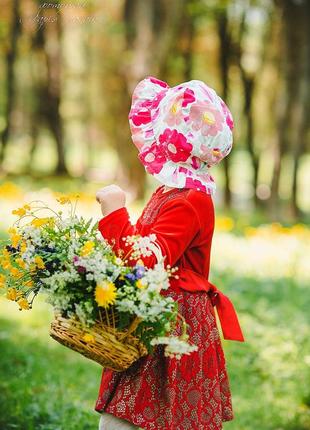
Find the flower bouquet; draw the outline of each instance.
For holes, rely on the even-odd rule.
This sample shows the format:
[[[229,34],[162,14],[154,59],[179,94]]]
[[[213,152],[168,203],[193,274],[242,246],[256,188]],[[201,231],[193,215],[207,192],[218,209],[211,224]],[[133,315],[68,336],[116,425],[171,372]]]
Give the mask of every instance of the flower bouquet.
[[[178,358],[197,349],[196,345],[189,345],[185,319],[178,313],[178,304],[170,297],[162,295],[161,290],[169,289],[169,277],[174,276],[175,268],[166,267],[154,234],[146,237],[134,236],[124,238],[131,246],[129,255],[116,255],[109,243],[102,238],[97,224],[76,215],[78,195],[60,197],[57,201],[68,208],[68,213],[51,209],[46,203],[36,200],[12,212],[19,217],[9,230],[10,240],[0,250],[0,285],[9,300],[17,301],[20,310],[31,309],[35,296],[42,293],[53,307],[55,318],[51,325],[50,335],[59,342],[108,368],[118,371],[123,371],[142,356],[153,352],[155,345],[165,345],[165,355]],[[157,262],[153,268],[146,268],[140,258],[153,252],[157,256]],[[182,323],[182,333],[180,337],[169,336],[179,317]]]

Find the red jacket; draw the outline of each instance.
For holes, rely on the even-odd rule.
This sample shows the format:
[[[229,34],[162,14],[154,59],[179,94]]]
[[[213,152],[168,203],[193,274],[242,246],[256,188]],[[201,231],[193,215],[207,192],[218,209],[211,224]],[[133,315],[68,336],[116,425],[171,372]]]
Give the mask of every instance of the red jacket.
[[[214,228],[214,208],[211,195],[191,189],[173,189],[167,192],[163,192],[164,186],[160,186],[153,194],[135,225],[130,224],[128,210],[124,207],[119,209],[102,218],[99,222],[99,229],[104,238],[112,244],[115,252],[124,251],[125,255],[130,251],[122,237],[138,234],[142,236],[154,234],[165,258],[165,265],[178,266],[179,279],[171,278],[170,287],[176,290],[181,288],[190,291],[199,291],[203,290],[209,292],[214,305],[217,309],[225,339],[244,341],[243,337],[233,305],[227,297],[208,281],[209,273],[211,247]],[[156,256],[142,257],[146,267],[153,267],[156,262]]]

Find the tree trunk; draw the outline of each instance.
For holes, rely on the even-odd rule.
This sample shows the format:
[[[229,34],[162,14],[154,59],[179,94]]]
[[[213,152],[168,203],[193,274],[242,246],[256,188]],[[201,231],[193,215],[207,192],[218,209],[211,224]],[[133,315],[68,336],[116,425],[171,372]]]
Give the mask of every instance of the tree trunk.
[[[228,25],[227,9],[223,7],[217,14],[217,24],[220,43],[220,67],[222,86],[222,98],[226,101],[229,95],[229,85],[228,80],[229,68],[231,57],[231,45],[232,43]],[[224,163],[224,175],[225,179],[224,192],[224,203],[227,208],[231,208],[231,201],[232,199],[230,185],[230,161],[229,157],[225,157],[223,161]]]
[[[127,65],[121,71],[122,99],[123,111],[124,124],[118,134],[119,138],[116,142],[116,149],[125,172],[129,180],[129,185],[135,189],[137,198],[143,198],[145,185],[145,170],[137,158],[137,151],[132,143],[126,152],[126,157],[124,157],[124,142],[130,139],[128,122],[127,118],[130,107],[131,92],[139,80],[150,74],[152,58],[152,54],[154,47],[153,33],[155,0],[150,0],[146,2],[143,0],[128,0],[125,2],[124,17],[126,28],[126,49],[131,53],[132,57],[131,63]]]
[[[61,64],[62,60],[61,55],[61,14],[58,13],[56,8],[48,11],[55,19],[43,26],[43,33],[45,54],[45,58],[47,70],[46,95],[46,99],[41,101],[45,104],[44,110],[46,117],[46,121],[55,140],[58,159],[55,171],[56,174],[66,174],[68,173],[65,161],[64,139],[62,118],[60,113],[61,91]]]
[[[14,67],[17,55],[17,44],[19,35],[21,30],[20,21],[19,4],[19,0],[12,0],[12,19],[11,30],[9,38],[9,43],[8,52],[6,58],[7,67],[6,92],[6,104],[4,116],[5,116],[5,126],[1,137],[0,158],[0,162],[2,165],[5,153],[5,150],[7,146],[12,124],[12,117],[13,107],[15,96],[15,80]]]
[[[126,55],[131,58],[129,62],[120,65],[117,71],[117,79],[121,89],[119,99],[109,101],[109,107],[118,119],[118,123],[115,129],[113,138],[122,168],[129,180],[129,184],[136,192],[136,197],[141,199],[144,195],[145,183],[145,169],[138,159],[137,150],[133,144],[128,144],[124,153],[125,142],[130,140],[128,120],[128,113],[130,108],[132,91],[138,82],[145,77],[153,74],[161,79],[165,79],[169,56],[176,42],[176,37],[180,30],[180,21],[184,0],[172,0],[168,2],[161,0],[126,0],[124,6]]]
[[[249,153],[252,161],[253,173],[254,202],[256,207],[258,206],[259,200],[256,193],[258,184],[259,159],[256,153],[254,146],[254,130],[253,107],[253,94],[255,86],[255,80],[254,76],[249,76],[241,66],[240,68],[244,91],[244,114],[246,118],[247,125],[246,136],[246,142]]]
[[[292,182],[291,203],[292,212],[296,218],[299,214],[299,210],[297,202],[298,186],[297,176],[299,163],[300,158],[304,151],[306,146],[306,132],[308,128],[307,124],[309,117],[309,85],[310,81],[309,70],[309,19],[310,15],[309,10],[309,3],[304,1],[298,3],[292,0],[276,1],[282,16],[282,28],[283,52],[281,65],[283,72],[283,91],[281,91],[281,102],[278,117],[278,127],[276,157],[273,176],[271,192],[271,208],[273,215],[278,216],[278,205],[279,199],[278,195],[280,172],[281,174],[281,160],[283,155],[290,148],[293,154],[293,161],[294,165]]]
[[[155,8],[155,20],[157,17],[158,23],[158,28],[154,28],[154,32],[153,36],[156,44],[155,51],[157,54],[155,58],[153,55],[152,62],[152,66],[155,74],[165,81],[169,72],[169,58],[175,49],[182,29],[182,15],[184,15],[184,10],[188,0],[169,0],[169,3],[165,0],[157,0],[157,11]]]
[[[46,85],[45,66],[44,61],[42,61],[42,56],[44,59],[44,40],[43,27],[37,21],[37,24],[32,35],[31,41],[30,71],[32,86],[32,93],[31,102],[29,105],[29,115],[31,142],[29,153],[29,158],[27,167],[27,171],[31,172],[34,154],[39,143],[39,139],[40,125],[45,121],[44,108],[46,93],[45,89]]]
[[[310,31],[309,27],[310,17],[310,6],[309,2],[305,2],[302,7],[299,8],[299,29],[298,33],[300,46],[299,67],[300,75],[298,93],[294,109],[293,122],[292,126],[293,130],[292,151],[293,149],[293,175],[291,197],[291,206],[292,214],[296,219],[300,217],[301,213],[298,203],[298,170],[301,157],[306,150],[307,144],[307,132],[309,131],[310,115]]]
[[[194,45],[193,47],[195,32],[195,17],[191,14],[189,12],[188,8],[184,7],[181,22],[180,47],[180,53],[184,60],[184,80],[188,81],[192,79],[193,63],[193,55]]]

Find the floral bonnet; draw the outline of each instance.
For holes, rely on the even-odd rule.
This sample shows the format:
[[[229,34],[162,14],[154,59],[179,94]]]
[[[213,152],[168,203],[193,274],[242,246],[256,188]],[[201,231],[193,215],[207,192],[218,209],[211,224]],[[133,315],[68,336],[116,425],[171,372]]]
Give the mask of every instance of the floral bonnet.
[[[215,192],[216,186],[213,178],[208,171],[210,167],[220,162],[231,151],[233,139],[232,133],[233,125],[232,115],[223,100],[218,96],[214,90],[201,81],[197,80],[192,80],[170,88],[167,83],[152,77],[147,77],[138,83],[133,92],[131,109],[128,117],[133,141],[139,151],[138,157],[145,167],[146,171],[151,174],[161,183],[168,186],[178,188],[191,188],[211,194]]]

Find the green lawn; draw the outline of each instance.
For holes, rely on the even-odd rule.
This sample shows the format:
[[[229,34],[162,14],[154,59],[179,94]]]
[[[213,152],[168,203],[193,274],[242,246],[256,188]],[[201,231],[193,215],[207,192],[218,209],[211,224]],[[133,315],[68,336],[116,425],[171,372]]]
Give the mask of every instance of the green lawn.
[[[308,311],[310,304],[305,285],[296,285],[292,279],[262,280],[247,278],[238,279],[226,274],[213,274],[213,280],[225,286],[238,311],[247,343],[224,341],[229,374],[231,381],[235,419],[224,425],[227,430],[305,430],[310,428],[309,343]],[[36,303],[32,311],[19,312],[15,304],[0,300],[1,320],[0,343],[1,352],[0,361],[1,380],[0,385],[0,430],[18,429],[29,430],[78,430],[96,429],[99,415],[93,410],[99,385],[101,370],[99,366],[58,344],[48,337],[48,330],[52,315],[51,309],[41,301]]]
[[[234,217],[235,226],[234,231],[217,234],[213,247],[210,280],[228,295],[235,304],[247,343],[223,341],[233,396],[235,419],[223,425],[226,430],[310,430],[310,358],[309,321],[310,298],[307,290],[310,278],[309,261],[310,249],[308,232],[304,229],[298,233],[257,232],[257,236],[243,236],[244,226],[260,224],[266,220],[230,215]],[[49,338],[49,325],[52,319],[52,310],[40,300],[36,302],[33,310],[19,312],[16,304],[0,299],[0,430],[97,430],[99,415],[94,410],[101,374],[101,367],[69,350]],[[11,210],[21,204],[17,196],[14,202],[2,195],[1,208],[6,210],[2,217],[1,225],[11,222]],[[76,184],[62,187],[63,192],[76,190]],[[81,209],[88,208],[91,204],[87,201],[81,204]],[[98,207],[92,209],[99,216]],[[0,240],[5,236],[0,230]],[[52,189],[59,190],[56,184]]]
[[[291,279],[265,280],[257,280],[250,278],[233,278],[228,274],[216,277],[224,285],[226,293],[229,285],[229,296],[234,303],[238,311],[246,340],[244,344],[224,340],[227,361],[233,395],[233,404],[235,411],[235,420],[225,425],[226,429],[237,430],[305,430],[310,428],[310,403],[309,366],[310,362],[309,319],[310,298],[307,294],[306,285],[298,285]]]
[[[50,310],[42,303],[37,303],[31,313],[20,315],[14,304],[9,306],[6,302],[1,301],[1,322],[0,341],[1,347],[0,370],[1,375],[0,390],[0,430],[18,429],[22,430],[50,430],[97,429],[99,414],[93,410],[99,384],[101,369],[99,365],[87,360],[53,341],[48,335],[49,323],[52,317]]]

